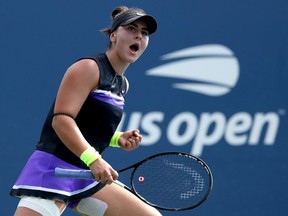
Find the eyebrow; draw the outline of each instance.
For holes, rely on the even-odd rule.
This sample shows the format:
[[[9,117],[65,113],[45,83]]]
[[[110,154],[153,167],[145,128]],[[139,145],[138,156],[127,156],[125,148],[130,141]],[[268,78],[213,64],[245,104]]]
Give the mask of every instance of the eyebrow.
[[[132,25],[138,28],[139,26],[137,24],[133,23],[129,24]],[[148,31],[149,33],[148,28],[144,28],[146,27],[142,28],[142,30]]]

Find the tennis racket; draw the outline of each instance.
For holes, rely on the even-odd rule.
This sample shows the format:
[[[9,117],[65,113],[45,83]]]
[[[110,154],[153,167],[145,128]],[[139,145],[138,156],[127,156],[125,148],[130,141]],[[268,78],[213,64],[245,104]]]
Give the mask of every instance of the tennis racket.
[[[194,156],[185,153],[177,152],[164,152],[148,157],[135,164],[117,171],[120,173],[132,169],[130,180],[131,188],[118,181],[113,182],[127,189],[133,193],[146,203],[158,209],[172,211],[181,211],[195,208],[204,202],[212,191],[213,179],[210,169],[204,161]],[[95,178],[90,170],[76,170],[56,168],[55,171],[55,175],[61,177],[67,177],[89,179],[95,179]]]

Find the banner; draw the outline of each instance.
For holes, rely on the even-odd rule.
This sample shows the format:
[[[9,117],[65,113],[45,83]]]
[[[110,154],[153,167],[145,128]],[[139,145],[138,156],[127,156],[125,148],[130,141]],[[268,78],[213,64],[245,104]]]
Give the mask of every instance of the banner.
[[[138,127],[144,137],[141,147],[134,151],[128,152],[113,148],[108,149],[103,156],[115,169],[119,169],[153,154],[166,151],[178,151],[190,153],[203,159],[211,168],[214,178],[214,187],[211,195],[201,206],[186,212],[162,212],[165,216],[180,215],[188,215],[255,216],[286,215],[287,188],[284,184],[288,181],[287,144],[287,122],[288,41],[287,14],[288,2],[283,0],[269,1],[258,0],[251,2],[239,1],[189,1],[191,0],[158,2],[126,0],[121,3],[130,7],[134,6],[142,8],[148,13],[153,15],[158,22],[158,31],[150,37],[149,46],[141,58],[127,69],[126,75],[130,85],[125,104],[125,113],[118,129],[122,131]],[[28,2],[17,1],[1,2],[0,13],[1,31],[0,35],[1,75],[1,141],[2,147],[1,179],[2,203],[6,203],[0,210],[0,215],[13,215],[19,201],[9,196],[9,192],[38,141],[42,125],[66,69],[78,58],[105,51],[109,40],[99,31],[110,25],[110,16],[112,9],[120,4],[113,1],[98,2],[62,1],[45,2],[32,0]],[[129,184],[128,176],[120,176],[120,180]],[[77,215],[68,208],[63,215]]]

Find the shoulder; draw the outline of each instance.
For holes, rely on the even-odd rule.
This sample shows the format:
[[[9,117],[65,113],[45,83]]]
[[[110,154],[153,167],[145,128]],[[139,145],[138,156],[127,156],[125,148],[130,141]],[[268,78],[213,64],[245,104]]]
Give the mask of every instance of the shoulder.
[[[95,60],[86,58],[85,59],[81,59],[70,66],[69,69],[74,69],[80,71],[78,70],[84,71],[99,70],[97,63],[96,64]]]
[[[107,66],[108,65],[109,67],[109,62],[107,56],[104,54],[106,53],[101,53],[91,56],[84,57],[77,60],[71,67],[71,69],[75,69],[79,71],[83,71],[82,70],[86,71],[86,73],[92,72],[92,74],[96,71],[101,73]]]
[[[99,68],[96,62],[92,59],[82,59],[72,64],[67,70],[64,76],[64,80],[66,80],[71,84],[75,86],[85,86],[91,90],[97,87],[99,82]]]
[[[97,64],[94,60],[90,59],[81,59],[73,64],[68,68],[67,73],[68,73],[72,75],[79,76],[83,78],[87,77],[90,78],[96,76],[98,76],[99,72],[99,68]]]

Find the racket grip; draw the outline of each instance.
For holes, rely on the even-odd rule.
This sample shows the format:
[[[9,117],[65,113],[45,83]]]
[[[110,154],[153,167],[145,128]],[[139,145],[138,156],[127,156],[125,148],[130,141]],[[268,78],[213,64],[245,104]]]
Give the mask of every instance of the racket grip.
[[[76,178],[80,179],[95,180],[95,178],[91,171],[89,170],[81,170],[65,169],[57,167],[55,169],[55,176],[59,177],[63,177]]]
[[[95,180],[95,178],[91,171],[92,170],[83,170],[67,169],[56,167],[55,170],[55,176],[60,177],[76,178],[81,179],[91,180]],[[126,185],[121,182],[117,180],[114,180],[113,183],[124,188],[129,189]]]

